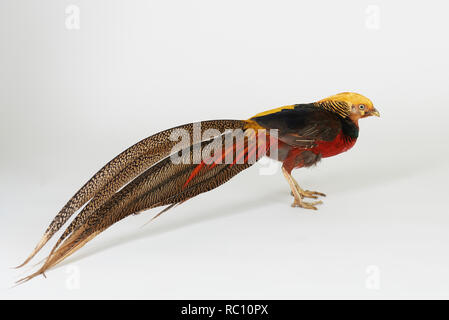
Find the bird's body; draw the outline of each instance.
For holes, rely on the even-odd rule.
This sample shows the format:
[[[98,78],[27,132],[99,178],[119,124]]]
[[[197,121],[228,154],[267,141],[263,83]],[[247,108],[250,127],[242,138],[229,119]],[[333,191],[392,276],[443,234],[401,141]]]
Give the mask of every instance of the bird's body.
[[[312,104],[300,104],[279,109],[274,113],[267,113],[250,118],[250,121],[254,121],[261,127],[265,129],[274,128],[279,128],[279,149],[281,156],[278,160],[282,162],[298,156],[304,152],[308,151],[322,158],[330,157],[349,150],[356,142],[358,135],[358,125],[354,123],[350,120],[328,110],[320,109]],[[295,163],[297,164],[290,169],[308,166],[308,164]]]
[[[220,186],[264,156],[268,156],[282,162],[283,173],[289,184],[294,198],[293,206],[317,210],[316,205],[322,202],[306,202],[303,198],[316,198],[325,194],[314,191],[303,190],[290,174],[293,169],[312,166],[323,158],[333,156],[351,149],[357,140],[359,131],[358,120],[371,115],[380,116],[371,101],[362,95],[345,92],[313,103],[290,105],[262,112],[247,120],[215,120],[202,122],[199,131],[195,132],[195,124],[189,124],[166,130],[143,140],[123,152],[107,164],[96,174],[74,195],[53,220],[36,248],[21,266],[27,263],[70,218],[76,211],[81,210],[62,235],[40,269],[22,281],[26,281],[44,272],[69,256],[90,240],[113,224],[128,216],[154,207],[167,206],[162,212],[195,196]],[[184,134],[189,138],[179,147],[178,141]]]

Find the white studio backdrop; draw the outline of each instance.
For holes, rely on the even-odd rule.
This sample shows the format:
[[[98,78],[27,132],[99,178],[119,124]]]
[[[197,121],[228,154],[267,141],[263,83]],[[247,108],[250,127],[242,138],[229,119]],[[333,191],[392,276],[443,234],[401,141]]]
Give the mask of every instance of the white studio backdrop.
[[[448,217],[447,203],[449,114],[448,81],[449,61],[447,3],[442,1],[206,1],[17,1],[7,0],[0,3],[0,219],[0,298],[341,298],[449,298]],[[343,91],[357,91],[372,99],[382,118],[362,119],[359,139],[352,151],[323,161],[315,168],[298,170],[293,174],[304,187],[328,194],[317,213],[292,207],[288,186],[279,170],[273,175],[262,175],[259,167],[252,167],[218,189],[189,201],[141,228],[157,211],[130,217],[107,230],[58,267],[24,285],[11,289],[13,282],[31,270],[10,270],[28,255],[58,210],[105,162],[144,137],[179,124],[208,119],[245,119],[259,112],[283,105],[313,101]]]

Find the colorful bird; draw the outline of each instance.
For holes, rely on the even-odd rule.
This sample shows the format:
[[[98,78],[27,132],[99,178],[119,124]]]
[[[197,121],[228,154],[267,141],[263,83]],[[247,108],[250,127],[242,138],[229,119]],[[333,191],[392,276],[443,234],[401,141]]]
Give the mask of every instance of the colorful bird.
[[[130,215],[155,207],[166,206],[155,218],[172,207],[200,194],[214,189],[249,167],[262,157],[266,156],[282,162],[282,171],[290,187],[294,201],[292,206],[315,210],[322,201],[306,202],[304,198],[317,198],[326,194],[302,189],[291,174],[293,169],[312,166],[323,158],[334,156],[350,149],[357,141],[359,130],[358,119],[380,115],[369,99],[357,93],[345,92],[312,103],[289,105],[260,113],[247,120],[214,120],[187,124],[157,133],[135,144],[110,161],[87,182],[67,203],[52,221],[35,249],[20,267],[29,262],[78,210],[82,208],[62,234],[39,270],[17,282],[21,283],[45,272],[72,254],[97,235],[115,223]]]

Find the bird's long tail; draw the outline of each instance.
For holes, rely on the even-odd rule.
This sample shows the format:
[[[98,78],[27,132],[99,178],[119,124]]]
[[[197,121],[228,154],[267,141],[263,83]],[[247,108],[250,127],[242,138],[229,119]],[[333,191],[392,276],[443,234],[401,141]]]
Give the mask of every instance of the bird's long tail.
[[[168,206],[164,211],[199,194],[216,188],[250,166],[267,153],[276,140],[263,130],[255,131],[250,122],[237,120],[215,120],[192,124],[188,124],[163,131],[141,141],[123,152],[107,164],[98,172],[76,193],[56,216],[31,254],[19,267],[25,265],[71,217],[79,209],[86,204],[65,230],[39,270],[18,282],[27,281],[51,268],[75,252],[90,240],[113,224],[132,214],[136,214],[147,209],[163,206]],[[179,142],[180,137],[184,142]]]

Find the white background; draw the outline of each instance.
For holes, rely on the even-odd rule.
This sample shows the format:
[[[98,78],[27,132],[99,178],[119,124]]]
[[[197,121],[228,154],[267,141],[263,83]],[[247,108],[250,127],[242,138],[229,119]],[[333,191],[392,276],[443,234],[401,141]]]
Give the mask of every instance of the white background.
[[[448,89],[449,61],[447,3],[442,1],[218,1],[30,1],[6,1],[0,3],[0,298],[414,298],[449,298],[448,167],[449,106]],[[54,270],[21,286],[11,289],[14,281],[32,270],[10,270],[27,256],[59,209],[101,166],[133,143],[161,130],[192,121],[227,118],[244,119],[269,108],[296,103],[310,102],[343,91],[357,91],[371,98],[383,117],[362,120],[359,141],[348,153],[322,161],[317,168],[298,170],[294,174],[302,185],[328,194],[317,213],[289,206],[292,200],[282,174],[263,176],[257,167],[250,168],[223,186],[189,201],[141,228],[157,210],[129,218],[107,230]],[[80,30],[66,28],[66,7],[73,4],[80,8]]]

